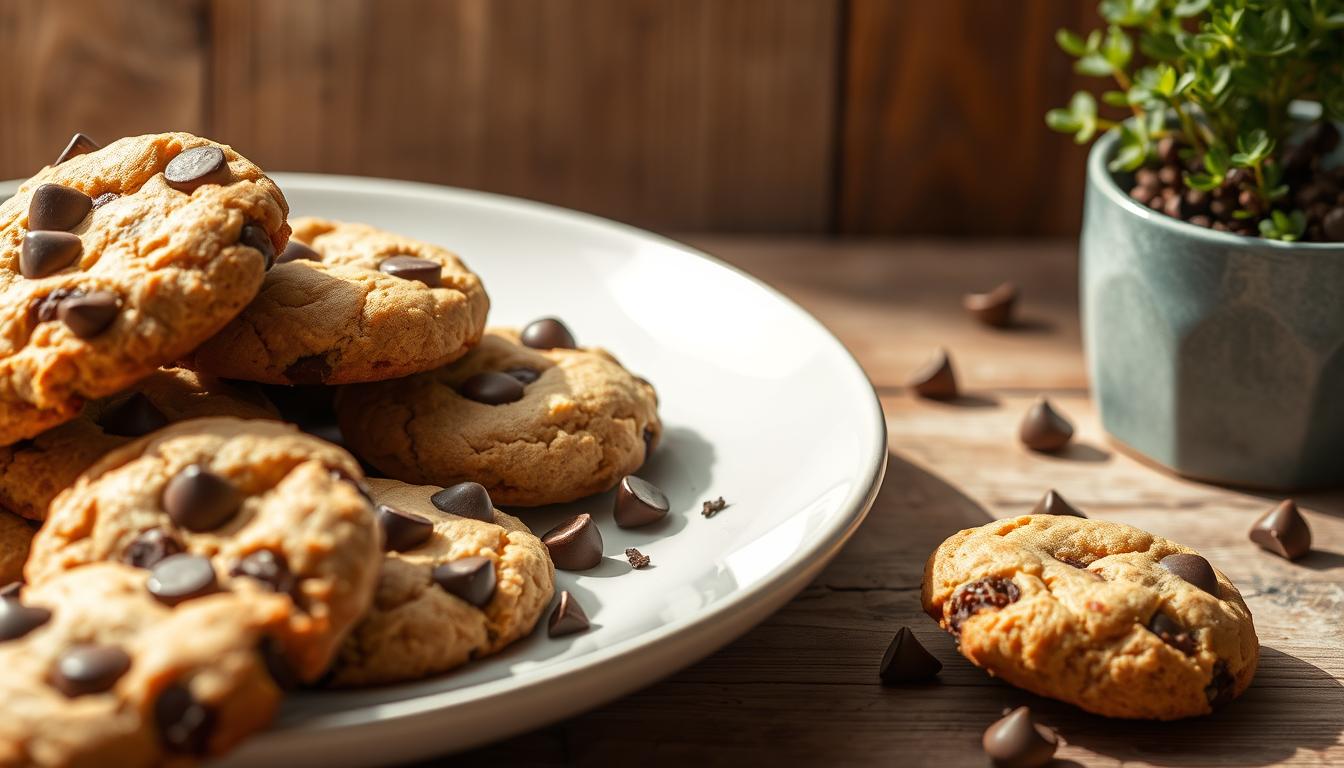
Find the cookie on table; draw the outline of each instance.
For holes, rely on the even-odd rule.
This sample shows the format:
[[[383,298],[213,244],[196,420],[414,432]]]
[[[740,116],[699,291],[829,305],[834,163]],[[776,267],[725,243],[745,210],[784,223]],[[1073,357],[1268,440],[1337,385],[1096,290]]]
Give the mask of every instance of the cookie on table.
[[[528,333],[533,345],[569,344],[539,349],[522,343],[518,331],[498,329],[487,332],[479,346],[455,364],[399,380],[343,387],[336,396],[337,416],[347,446],[383,473],[406,482],[449,485],[468,480],[484,484],[496,504],[530,506],[569,501],[606,490],[641,466],[661,435],[656,393],[648,382],[629,373],[609,353],[597,348],[574,348],[569,333]]]
[[[18,595],[0,599],[0,696],[6,714],[0,720],[0,766],[116,766],[127,768],[185,764],[226,751],[250,733],[266,727],[278,705],[281,692],[269,672],[263,650],[268,636],[285,626],[289,602],[276,595],[247,595],[220,590],[171,605],[151,594],[144,571],[118,563],[96,563],[63,573],[38,586],[26,586]]]
[[[391,480],[369,479],[368,484],[375,503],[392,509],[379,509],[389,526],[386,541],[397,548],[388,549],[371,609],[346,640],[331,674],[331,685],[346,686],[392,683],[444,672],[476,658],[495,653],[531,632],[553,596],[554,570],[545,546],[520,520],[495,509],[483,488],[471,482],[445,490],[435,486],[413,486]]]
[[[218,331],[255,297],[269,264],[288,241],[287,204],[279,189],[259,168],[229,148],[184,132],[124,138],[98,150],[66,158],[29,179],[0,208],[0,445],[11,444],[76,417],[85,401],[114,394],[185,354]]]
[[[24,519],[0,508],[0,588],[22,579],[24,564],[27,558],[35,531],[34,527]]]
[[[242,594],[278,594],[286,596],[290,614],[276,637],[290,668],[301,680],[315,680],[326,669],[345,635],[369,605],[382,561],[381,536],[372,506],[362,492],[360,466],[344,451],[279,422],[212,417],[176,423],[108,454],[56,498],[34,543],[25,572],[28,583],[41,584],[62,572],[91,562],[112,561],[135,565],[154,573],[171,555],[184,552],[208,559],[222,588]]]
[[[195,351],[192,366],[226,377],[273,384],[339,384],[390,379],[428,370],[458,359],[480,340],[490,303],[481,282],[454,254],[440,247],[364,225],[313,218],[292,219],[293,240],[267,277],[257,298],[226,328]]]
[[[926,563],[922,597],[925,611],[958,639],[960,652],[976,665],[1014,685],[1104,716],[1167,720],[1207,714],[1242,693],[1250,683],[1258,662],[1258,642],[1250,613],[1235,586],[1190,548],[1124,524],[1064,516],[1026,515],[959,532],[942,543]]]
[[[259,392],[227,384],[209,376],[184,369],[170,368],[157,370],[128,391],[89,402],[75,419],[48,430],[31,439],[0,448],[0,505],[32,520],[44,520],[50,501],[106,453],[168,424],[192,418],[226,415],[241,418],[276,418],[278,414]]]

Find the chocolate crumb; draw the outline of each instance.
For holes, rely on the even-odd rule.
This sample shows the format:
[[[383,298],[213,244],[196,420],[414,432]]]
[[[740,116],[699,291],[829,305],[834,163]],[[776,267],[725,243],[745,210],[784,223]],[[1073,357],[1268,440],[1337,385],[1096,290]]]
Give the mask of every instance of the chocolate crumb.
[[[702,502],[702,517],[709,518],[715,516],[716,514],[729,506],[721,496],[716,499]]]
[[[1020,590],[1011,580],[1000,577],[986,577],[962,585],[955,590],[950,600],[951,605],[948,614],[947,629],[954,635],[959,635],[963,623],[978,612],[986,609],[999,610],[1017,601],[1020,597]]]
[[[633,569],[639,570],[649,566],[651,561],[649,556],[643,554],[636,548],[627,548],[624,553]]]

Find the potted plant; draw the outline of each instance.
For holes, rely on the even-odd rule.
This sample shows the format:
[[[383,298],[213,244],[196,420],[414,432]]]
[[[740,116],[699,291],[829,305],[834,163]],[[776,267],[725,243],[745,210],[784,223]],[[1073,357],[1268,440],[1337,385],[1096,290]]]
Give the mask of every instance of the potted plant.
[[[1108,27],[1085,38],[1065,30],[1057,38],[1080,72],[1114,82],[1099,98],[1110,109],[1125,111],[1123,119],[1107,117],[1086,90],[1074,95],[1068,107],[1048,112],[1046,124],[1086,142],[1101,134],[1090,152],[1081,243],[1084,334],[1091,382],[1105,428],[1119,442],[1185,476],[1231,484],[1284,490],[1344,483],[1344,174],[1339,125],[1344,116],[1344,0],[1102,0],[1099,10]]]

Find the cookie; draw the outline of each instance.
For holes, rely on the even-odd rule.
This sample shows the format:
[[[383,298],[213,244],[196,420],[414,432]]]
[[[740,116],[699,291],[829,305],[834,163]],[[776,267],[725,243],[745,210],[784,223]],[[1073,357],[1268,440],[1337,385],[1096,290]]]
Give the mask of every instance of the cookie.
[[[1258,642],[1250,613],[1235,586],[1191,549],[1124,524],[1066,516],[1026,515],[959,532],[942,543],[926,563],[922,596],[924,610],[957,639],[961,653],[976,665],[1014,685],[1110,717],[1169,720],[1207,714],[1243,692],[1254,677],[1258,658]]]
[[[43,169],[0,206],[0,445],[11,444],[76,417],[85,401],[112,395],[184,355],[221,329],[256,295],[271,259],[285,246],[289,234],[286,199],[260,169],[230,149],[184,132],[126,138]]]
[[[480,340],[490,302],[480,281],[454,254],[440,247],[359,224],[302,218],[291,221],[294,242],[267,276],[258,297],[232,323],[194,352],[192,366],[226,377],[275,384],[339,384],[390,379],[428,370],[456,360]]]
[[[33,526],[19,516],[0,509],[0,588],[22,579],[24,564],[28,556],[34,532]]]
[[[97,563],[60,574],[43,585],[25,587],[18,597],[0,599],[0,697],[6,713],[0,720],[0,766],[138,766],[181,765],[225,752],[248,734],[267,726],[280,701],[280,691],[268,671],[263,651],[268,634],[280,630],[286,621],[288,601],[276,595],[242,595],[224,590],[169,606],[149,592],[144,571],[117,563]]]
[[[495,510],[484,489],[473,483],[445,490],[435,486],[413,486],[390,480],[372,479],[367,481],[376,504],[392,508],[381,512],[397,521],[410,520],[402,550],[388,550],[371,609],[346,640],[329,680],[336,686],[380,684],[410,680],[445,671],[498,651],[531,632],[552,597],[555,573],[545,547],[519,519]],[[395,543],[400,537],[392,532],[386,540]]]
[[[362,492],[360,466],[344,451],[279,422],[213,418],[179,422],[108,454],[52,502],[47,520],[35,538],[25,574],[29,583],[40,584],[62,572],[91,562],[117,561],[152,569],[174,553],[185,552],[209,558],[223,588],[243,594],[282,594],[291,609],[285,626],[276,636],[291,668],[301,680],[315,680],[327,667],[347,631],[368,608],[382,560],[380,532],[371,505]]]
[[[449,485],[468,480],[484,484],[496,504],[527,506],[569,501],[609,489],[625,475],[637,471],[661,434],[656,395],[650,383],[627,372],[609,353],[599,349],[535,348],[523,345],[516,330],[488,331],[479,346],[454,365],[398,380],[341,388],[336,399],[337,416],[347,446],[383,473],[406,482]]]
[[[183,369],[160,369],[135,385],[132,390],[87,403],[75,419],[46,431],[33,438],[0,449],[0,505],[32,520],[44,520],[49,502],[106,453],[167,424],[187,419],[211,416],[232,416],[240,418],[277,418],[277,413],[260,393],[224,383],[212,377]]]

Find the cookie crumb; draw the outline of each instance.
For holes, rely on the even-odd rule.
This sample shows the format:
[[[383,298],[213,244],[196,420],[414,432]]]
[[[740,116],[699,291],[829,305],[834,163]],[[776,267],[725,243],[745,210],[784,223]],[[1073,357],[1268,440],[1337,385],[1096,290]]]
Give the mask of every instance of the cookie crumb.
[[[641,569],[649,566],[651,561],[649,556],[643,554],[636,548],[627,548],[624,553],[633,569]]]
[[[715,516],[716,514],[729,506],[721,496],[716,499],[711,501],[704,501],[702,505],[702,517],[709,518]]]

